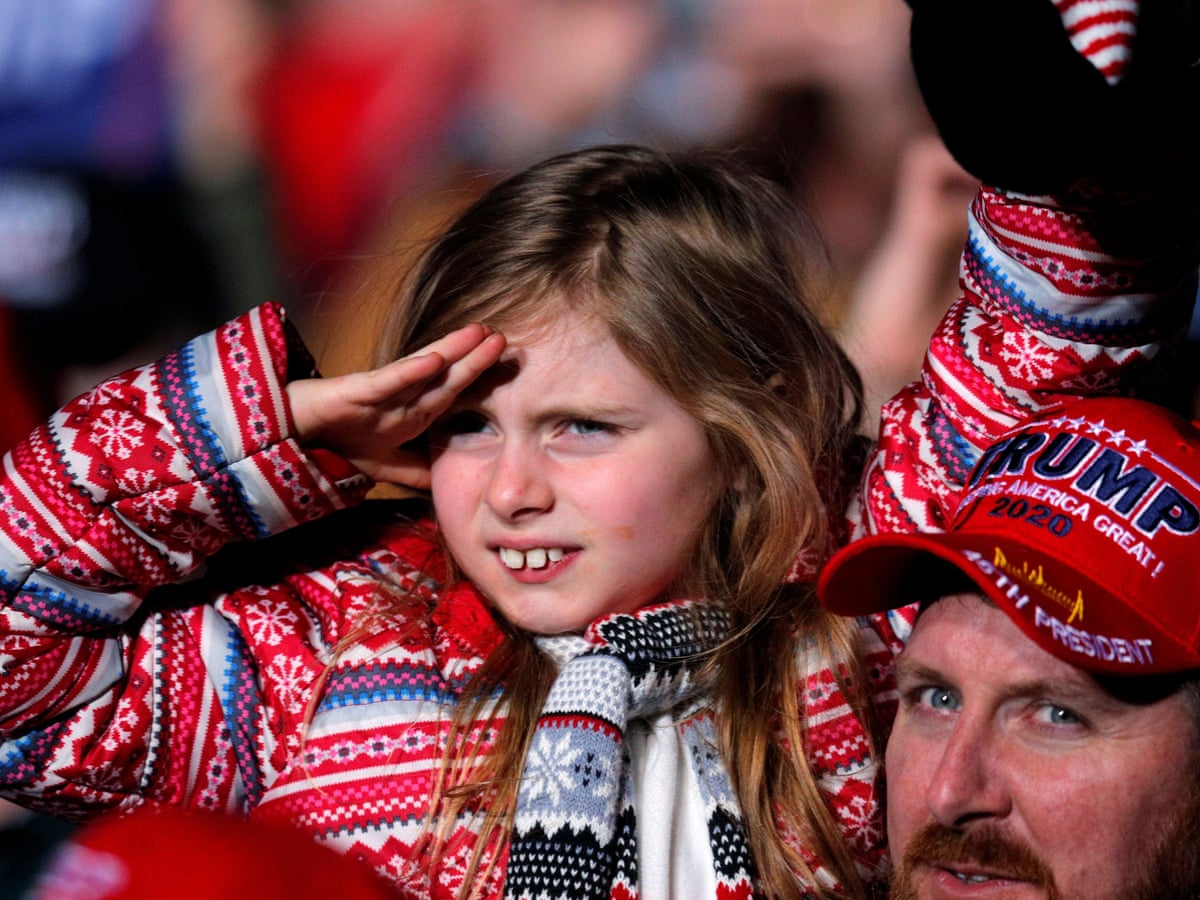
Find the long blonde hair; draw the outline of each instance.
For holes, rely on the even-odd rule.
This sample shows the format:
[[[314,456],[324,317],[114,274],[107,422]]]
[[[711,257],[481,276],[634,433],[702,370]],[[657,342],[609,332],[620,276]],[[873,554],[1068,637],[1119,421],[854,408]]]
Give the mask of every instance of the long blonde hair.
[[[851,632],[843,622],[820,611],[809,587],[784,582],[800,551],[822,556],[832,541],[829,522],[841,514],[841,463],[858,423],[861,389],[852,367],[805,300],[812,262],[825,260],[813,229],[778,187],[725,155],[665,153],[634,146],[608,146],[559,155],[501,182],[473,203],[425,252],[397,298],[376,363],[406,355],[463,324],[479,320],[502,330],[546,321],[565,308],[602,322],[627,356],[704,426],[725,483],[692,561],[687,587],[730,608],[736,632],[711,661],[717,670],[715,705],[722,748],[741,804],[761,885],[771,896],[798,896],[820,890],[786,833],[801,837],[852,893],[862,893],[862,883],[803,754],[805,745],[797,641],[813,642],[852,680],[857,670]],[[456,712],[454,733],[460,738],[501,707],[505,724],[492,751],[481,755],[471,741],[453,739],[439,788],[442,828],[467,809],[487,809],[481,845],[506,839],[526,745],[554,673],[527,636],[510,628],[506,643],[471,682]]]

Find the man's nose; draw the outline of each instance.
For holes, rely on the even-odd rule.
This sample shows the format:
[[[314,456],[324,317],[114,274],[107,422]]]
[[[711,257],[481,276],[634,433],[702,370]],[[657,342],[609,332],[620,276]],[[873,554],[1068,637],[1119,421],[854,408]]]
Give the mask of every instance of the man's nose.
[[[933,771],[927,791],[926,802],[931,815],[945,827],[961,827],[973,821],[1004,817],[1011,811],[1011,798],[1005,777],[1000,743],[985,722],[975,722],[967,718],[959,718],[952,730]]]
[[[550,475],[550,462],[536,442],[516,439],[506,439],[493,461],[485,493],[485,502],[496,515],[506,521],[516,521],[549,509],[554,499]]]

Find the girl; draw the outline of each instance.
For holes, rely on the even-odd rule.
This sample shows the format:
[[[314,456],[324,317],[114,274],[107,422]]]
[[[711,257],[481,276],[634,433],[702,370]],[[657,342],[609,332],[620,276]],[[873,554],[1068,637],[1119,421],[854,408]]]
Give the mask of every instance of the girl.
[[[71,404],[14,455],[5,496],[5,653],[21,676],[4,690],[8,789],[55,813],[153,802],[236,811],[293,822],[367,861],[410,896],[609,896],[748,896],[756,886],[778,896],[864,892],[878,874],[881,846],[868,737],[840,683],[856,673],[853,634],[814,606],[809,587],[786,579],[800,550],[823,554],[840,462],[857,425],[857,378],[805,304],[806,227],[774,186],[727,161],[615,146],[560,156],[506,181],[476,202],[427,252],[398,300],[377,371],[328,380],[295,378],[307,365],[276,308],[259,309],[158,363],[109,382]],[[366,477],[430,487],[431,509],[344,517],[263,544],[267,554],[213,555],[235,538],[259,538],[356,502]],[[288,574],[271,573],[265,555],[295,562]],[[173,591],[149,589],[193,578]]]
[[[5,794],[60,815],[153,803],[227,811],[294,824],[372,866],[408,897],[863,896],[879,881],[882,846],[871,737],[858,700],[885,673],[888,654],[869,630],[839,623],[817,609],[805,576],[828,548],[857,416],[857,378],[805,305],[805,229],[776,189],[728,161],[613,146],[554,157],[490,190],[429,248],[399,298],[377,370],[333,379],[310,379],[310,366],[278,308],[259,308],[155,364],[114,379],[66,406],[6,459],[3,489],[0,717]],[[1125,292],[1157,289],[1135,265],[1081,282],[1060,267],[1103,258],[1078,217],[984,190],[975,201],[964,297],[935,340],[926,384],[894,405],[859,507],[869,527],[925,526],[953,496],[958,454],[1075,379],[1109,378],[1155,350]],[[370,478],[428,486],[430,502],[356,506]],[[993,363],[1015,339],[1053,365],[1005,372]],[[1040,336],[1041,311],[1013,307],[1013,279],[1040,287],[1052,335]],[[1113,308],[1129,313],[1113,329],[1063,318]]]

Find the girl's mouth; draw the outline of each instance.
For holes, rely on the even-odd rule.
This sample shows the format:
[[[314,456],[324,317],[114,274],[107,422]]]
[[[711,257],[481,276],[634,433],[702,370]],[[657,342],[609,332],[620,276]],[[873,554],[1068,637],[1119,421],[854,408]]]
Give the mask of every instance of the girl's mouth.
[[[510,570],[533,569],[543,569],[549,564],[561,561],[565,555],[565,550],[560,547],[542,547],[530,548],[524,551],[507,547],[499,547],[498,551],[499,557],[503,565]]]

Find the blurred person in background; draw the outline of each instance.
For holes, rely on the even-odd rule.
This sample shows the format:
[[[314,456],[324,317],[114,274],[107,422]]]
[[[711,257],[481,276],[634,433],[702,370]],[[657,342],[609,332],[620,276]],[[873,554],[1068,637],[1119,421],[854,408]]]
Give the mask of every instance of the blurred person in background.
[[[6,306],[9,350],[21,370],[33,404],[44,413],[79,386],[71,380],[74,369],[120,365],[114,361],[160,351],[162,344],[224,316],[210,251],[190,218],[173,151],[171,96],[160,27],[161,4],[152,0],[120,0],[102,4],[81,0],[0,0],[0,298]]]

